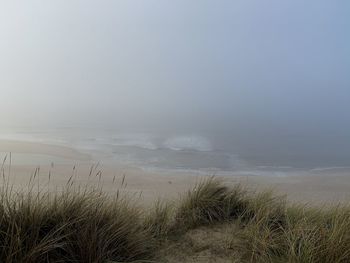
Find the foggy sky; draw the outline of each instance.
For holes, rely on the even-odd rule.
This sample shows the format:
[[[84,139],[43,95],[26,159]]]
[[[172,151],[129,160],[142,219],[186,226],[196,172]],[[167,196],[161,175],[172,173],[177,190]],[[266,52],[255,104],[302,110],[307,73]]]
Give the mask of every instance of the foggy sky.
[[[21,125],[25,126],[46,125],[100,125],[104,127],[130,126],[135,127],[187,126],[202,129],[226,127],[230,129],[255,130],[273,130],[277,133],[318,133],[344,136],[350,132],[350,1],[303,0],[233,1],[180,0],[172,1],[161,0],[133,1],[105,0],[17,1],[0,1],[0,117],[2,126]]]

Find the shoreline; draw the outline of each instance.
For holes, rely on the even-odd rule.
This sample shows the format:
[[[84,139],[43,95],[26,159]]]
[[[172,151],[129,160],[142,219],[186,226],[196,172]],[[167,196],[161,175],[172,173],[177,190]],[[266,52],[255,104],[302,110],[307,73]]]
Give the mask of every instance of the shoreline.
[[[30,164],[16,164],[16,154],[24,154],[23,159],[27,156],[38,155],[37,158],[42,158],[41,155],[47,156],[50,161],[50,156],[63,158],[65,162],[59,163],[47,162],[40,166],[39,180],[43,188],[48,183],[48,173],[51,177],[49,191],[66,186],[68,179],[73,175],[76,184],[82,184],[93,185],[100,184],[104,191],[112,193],[121,187],[117,185],[125,175],[127,186],[125,191],[136,195],[142,193],[142,202],[150,203],[159,198],[171,199],[176,198],[182,193],[191,188],[200,180],[211,175],[197,172],[156,170],[150,170],[124,165],[103,164],[95,168],[95,173],[101,170],[101,178],[89,178],[91,167],[97,164],[91,156],[69,147],[32,142],[25,142],[6,140],[0,140],[0,150],[4,157],[10,151],[14,160],[11,165],[11,182],[16,189],[26,188],[30,177],[40,164],[34,162]],[[225,183],[232,184],[240,183],[252,189],[274,189],[277,194],[287,195],[287,200],[299,202],[317,204],[345,202],[350,202],[350,174],[346,169],[333,175],[327,170],[315,170],[313,174],[286,176],[276,176],[266,175],[262,176],[242,174],[233,171],[231,175],[218,175]],[[8,159],[4,166],[5,175],[9,170]]]

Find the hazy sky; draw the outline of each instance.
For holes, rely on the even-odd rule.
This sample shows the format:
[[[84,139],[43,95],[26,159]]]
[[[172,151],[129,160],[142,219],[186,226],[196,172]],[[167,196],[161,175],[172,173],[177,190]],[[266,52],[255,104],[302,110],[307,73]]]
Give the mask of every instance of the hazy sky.
[[[61,125],[105,125],[110,127],[128,125],[141,126],[154,125],[191,125],[198,128],[211,126],[252,129],[273,129],[277,131],[295,133],[319,131],[323,133],[345,135],[350,133],[350,1],[316,0],[263,1],[203,0],[143,0],[109,0],[59,0],[23,1],[5,0],[0,2],[0,118],[3,125],[42,125],[46,123]]]

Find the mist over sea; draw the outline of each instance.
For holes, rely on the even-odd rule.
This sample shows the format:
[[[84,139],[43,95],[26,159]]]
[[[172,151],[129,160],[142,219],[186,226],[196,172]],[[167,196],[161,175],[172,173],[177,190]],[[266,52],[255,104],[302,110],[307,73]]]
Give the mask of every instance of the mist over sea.
[[[196,172],[212,174],[278,175],[305,175],[320,171],[330,174],[350,168],[350,21],[349,17],[350,1],[303,1],[252,1],[136,1],[77,1],[41,1],[36,4],[24,0],[20,7],[16,1],[2,1],[0,11],[0,25],[2,37],[0,43],[0,139],[33,142],[70,147],[90,156],[92,161],[102,165],[131,166],[149,170]],[[41,155],[36,153],[39,145],[27,144],[26,153],[20,152],[20,143],[4,143],[9,146],[0,148],[0,154],[19,146],[12,155],[14,164],[38,164],[54,162],[69,162],[56,153],[60,150],[76,155],[71,149],[53,149],[57,156],[42,155],[50,146],[41,147]]]
[[[241,174],[262,176],[267,175],[283,176],[290,175],[306,175],[310,172],[319,171],[333,173],[340,171],[349,170],[350,151],[345,147],[347,142],[343,142],[344,147],[338,147],[342,144],[331,137],[317,138],[313,137],[272,135],[261,133],[255,136],[249,133],[232,135],[229,131],[213,132],[165,131],[159,132],[143,130],[129,131],[131,130],[67,127],[62,128],[38,129],[19,128],[8,130],[1,129],[0,139],[42,143],[70,147],[80,152],[91,155],[93,162],[103,165],[130,166],[150,170],[177,171],[184,172],[188,171],[209,174]],[[27,154],[19,154],[13,153],[13,157],[16,164],[37,164],[34,162],[64,162],[64,159],[51,156],[40,156],[36,158]]]

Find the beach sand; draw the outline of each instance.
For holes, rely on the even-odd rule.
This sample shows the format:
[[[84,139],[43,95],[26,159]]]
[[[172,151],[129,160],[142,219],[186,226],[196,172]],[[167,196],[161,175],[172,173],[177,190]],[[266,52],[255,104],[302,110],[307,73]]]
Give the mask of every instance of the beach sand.
[[[98,165],[88,154],[80,152],[69,147],[30,142],[10,141],[0,141],[0,149],[1,155],[7,157],[2,168],[5,176],[15,190],[37,189],[58,191],[71,184],[75,187],[87,185],[92,186],[98,186],[108,193],[124,192],[135,197],[145,204],[149,204],[159,198],[170,200],[178,198],[180,194],[193,187],[196,183],[207,176],[198,173],[182,172],[148,171],[135,167],[110,165]],[[350,201],[350,174],[346,171],[333,174],[326,171],[315,171],[311,175],[289,176],[249,176],[237,174],[221,176],[228,185],[239,183],[252,189],[274,189],[278,194],[287,195],[287,200],[320,205]],[[49,162],[38,164],[33,160],[31,164],[16,162],[16,156],[20,155],[29,158],[37,154],[39,159],[46,155],[46,160],[59,158],[64,162]],[[10,161],[9,152],[11,152],[11,166]]]

